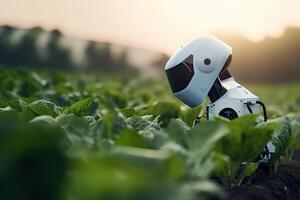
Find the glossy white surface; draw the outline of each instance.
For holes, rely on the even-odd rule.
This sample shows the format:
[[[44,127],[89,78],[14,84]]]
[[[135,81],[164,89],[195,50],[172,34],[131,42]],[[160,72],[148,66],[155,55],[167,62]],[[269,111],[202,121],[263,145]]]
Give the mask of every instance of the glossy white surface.
[[[175,96],[188,106],[193,107],[197,106],[202,103],[222,69],[227,59],[232,53],[232,48],[228,45],[215,37],[210,35],[203,35],[194,39],[186,44],[181,48],[170,58],[165,67],[165,70],[169,69],[176,66],[188,57],[188,56],[193,55],[194,59],[193,61],[194,71],[194,75],[190,82],[186,88],[178,92],[174,93]],[[207,58],[211,59],[211,63],[207,66],[203,61]]]

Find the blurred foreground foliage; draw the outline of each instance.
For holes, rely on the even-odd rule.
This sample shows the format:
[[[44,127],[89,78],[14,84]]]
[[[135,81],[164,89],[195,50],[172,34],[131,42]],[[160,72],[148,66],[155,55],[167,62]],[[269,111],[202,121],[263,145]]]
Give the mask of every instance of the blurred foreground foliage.
[[[39,72],[23,70],[8,70],[0,67],[0,199],[74,199],[91,200],[106,199],[113,200],[182,199],[189,200],[213,198],[222,200],[226,196],[223,189],[209,178],[215,175],[221,181],[223,186],[229,188],[242,183],[244,178],[254,172],[257,164],[250,161],[256,158],[267,141],[274,140],[279,150],[271,162],[300,148],[299,131],[299,93],[288,93],[297,85],[288,87],[283,92],[286,98],[276,95],[277,90],[267,90],[273,97],[268,103],[277,109],[268,113],[271,118],[287,116],[267,123],[261,122],[260,117],[254,115],[242,117],[230,122],[223,119],[212,121],[202,121],[199,126],[192,127],[193,120],[203,112],[202,106],[193,109],[185,107],[173,98],[165,82],[157,80],[141,80],[136,78],[99,76],[88,74],[67,74],[59,72]],[[244,161],[248,162],[241,177],[235,177],[239,167]],[[278,100],[285,105],[278,104]],[[263,98],[267,98],[265,92]]]

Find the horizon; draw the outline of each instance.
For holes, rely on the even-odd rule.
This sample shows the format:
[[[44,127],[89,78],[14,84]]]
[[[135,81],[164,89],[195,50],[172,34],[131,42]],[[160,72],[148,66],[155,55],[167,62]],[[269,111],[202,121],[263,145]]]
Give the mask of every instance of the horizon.
[[[139,50],[153,52],[170,56],[172,55],[172,52],[169,53],[167,52],[158,51],[154,49],[136,46],[135,46],[128,44],[117,43],[113,41],[97,40],[92,39],[88,38],[79,37],[70,35],[57,28],[50,29],[46,29],[43,27],[36,25],[38,26],[29,26],[27,27],[17,26],[9,24],[0,24],[0,28],[6,26],[8,26],[15,29],[22,30],[27,31],[25,30],[30,30],[34,28],[40,28],[45,32],[50,32],[56,30],[57,30],[61,33],[63,37],[68,38],[72,40],[87,41],[103,43],[107,43],[113,45],[121,46],[126,48],[130,48]],[[229,40],[230,39],[236,40],[233,36],[237,36],[242,38],[250,42],[257,43],[263,42],[266,39],[278,39],[282,38],[288,29],[299,29],[300,32],[300,26],[288,26],[284,28],[284,30],[278,35],[265,35],[261,38],[257,39],[252,38],[237,32],[224,31],[220,30],[213,30],[209,33],[207,33],[217,37],[220,36],[225,36],[225,37],[229,36]],[[183,42],[182,44],[189,41],[190,40]]]
[[[101,1],[91,0],[87,3],[79,0],[75,1],[53,1],[47,0],[43,1],[31,0],[24,2],[17,0],[13,0],[7,1],[1,0],[0,24],[14,26],[22,28],[27,28],[38,26],[48,31],[54,29],[58,29],[65,35],[72,38],[107,42],[170,54],[186,42],[198,35],[205,33],[221,32],[238,34],[253,41],[259,41],[266,37],[279,37],[283,34],[286,27],[300,27],[300,18],[296,9],[300,6],[300,2],[295,0],[285,1],[278,0],[252,1],[247,3],[236,0],[220,1],[213,0],[208,2],[194,0],[186,1],[180,0],[150,1],[126,0],[120,1],[114,0],[106,2],[102,0]],[[196,27],[195,24],[201,24]]]

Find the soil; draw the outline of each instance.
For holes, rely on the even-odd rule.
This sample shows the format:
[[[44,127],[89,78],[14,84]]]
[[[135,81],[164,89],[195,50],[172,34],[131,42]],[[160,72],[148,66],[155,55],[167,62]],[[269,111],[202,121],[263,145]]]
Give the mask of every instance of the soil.
[[[281,162],[278,167],[278,172],[276,175],[270,176],[265,175],[256,177],[252,180],[250,184],[245,185],[234,188],[229,192],[229,199],[248,200],[300,200],[300,152],[297,152],[293,160],[289,161]]]

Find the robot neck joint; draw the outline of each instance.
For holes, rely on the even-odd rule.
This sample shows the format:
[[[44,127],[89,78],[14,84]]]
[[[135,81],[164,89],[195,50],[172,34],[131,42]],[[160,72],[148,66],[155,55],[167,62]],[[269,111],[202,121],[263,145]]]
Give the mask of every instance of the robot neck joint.
[[[215,81],[208,94],[208,96],[210,100],[212,103],[216,101],[226,93],[227,91],[222,85],[220,80],[219,77],[215,80]]]

